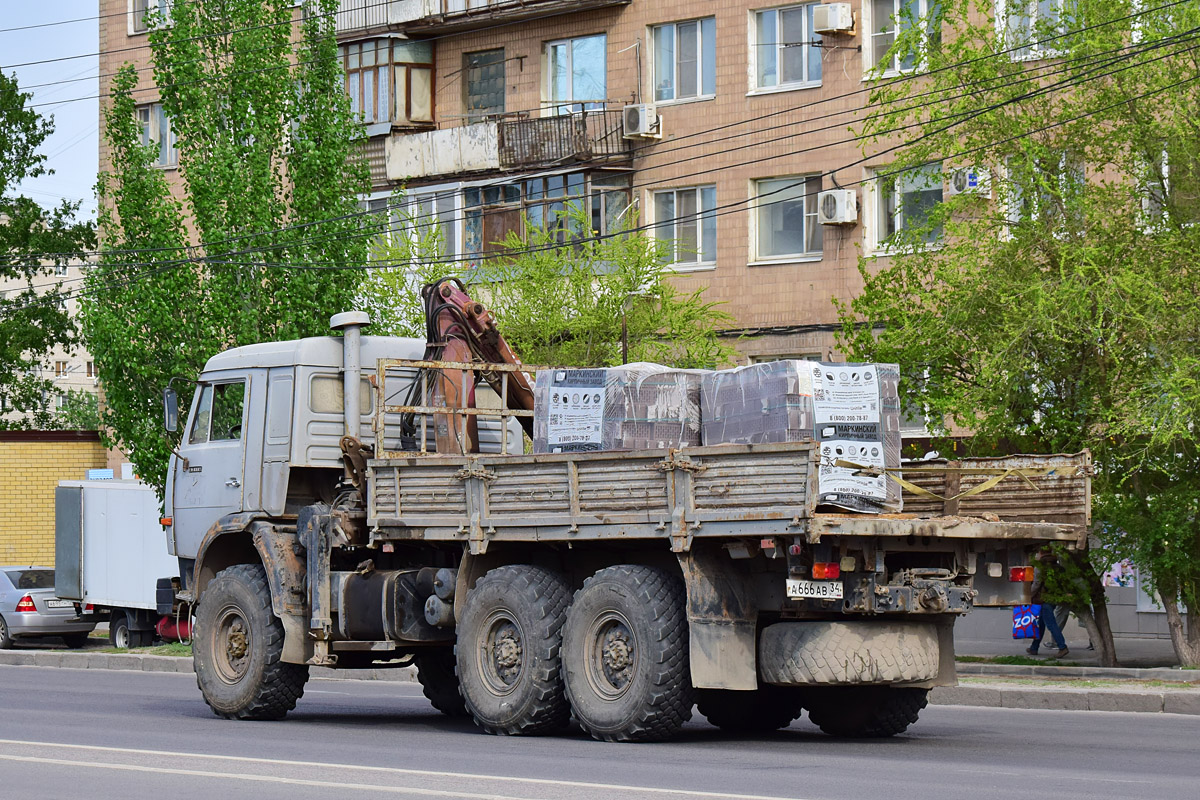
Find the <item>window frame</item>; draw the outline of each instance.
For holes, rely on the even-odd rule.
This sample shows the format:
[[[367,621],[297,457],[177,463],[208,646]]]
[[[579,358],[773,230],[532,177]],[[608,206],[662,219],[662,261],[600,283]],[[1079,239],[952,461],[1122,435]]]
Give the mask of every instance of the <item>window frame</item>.
[[[654,222],[652,234],[658,241],[669,242],[671,260],[665,263],[672,271],[680,272],[714,270],[718,262],[718,233],[716,212],[717,198],[717,184],[701,184],[650,191],[650,207]],[[680,193],[691,193],[694,197],[696,212],[682,217],[675,210],[670,218],[659,219],[659,198],[671,195],[673,210],[680,207]],[[681,259],[682,252],[677,244],[684,238],[680,234],[680,226],[688,224],[695,224],[695,236],[698,246],[693,258],[689,260]],[[712,251],[710,260],[704,257],[705,226],[712,225]],[[668,236],[663,235],[668,224],[671,229]],[[706,197],[711,198],[711,208],[707,208]]]
[[[146,17],[152,10],[160,12],[163,16],[163,23],[161,27],[167,27],[171,25],[171,11],[175,0],[128,0],[128,28],[127,32],[129,36],[145,35],[152,29],[146,22]]]
[[[823,37],[813,31],[813,12],[820,2],[799,2],[785,5],[749,10],[749,21],[750,54],[751,62],[749,72],[751,95],[776,93],[821,87],[823,80],[823,59],[817,58],[821,67],[821,74],[814,80],[810,73],[811,53],[815,49],[813,42],[823,41]],[[805,39],[802,46],[805,79],[801,81],[785,81],[781,79],[782,52],[790,45],[782,42],[782,12],[804,9],[804,31]],[[761,74],[762,54],[768,45],[759,41],[760,15],[775,13],[775,41],[771,46],[776,65],[776,83],[772,85],[761,85]]]
[[[507,89],[506,51],[505,47],[500,47],[463,53],[463,108],[468,124],[484,121],[492,117],[501,116],[506,113]],[[471,103],[471,80],[472,70],[480,69],[492,66],[500,66],[500,105],[498,110],[488,110],[473,107]],[[470,59],[499,53],[499,61],[490,62],[483,64],[472,64]]]
[[[543,116],[559,116],[589,110],[597,110],[602,109],[607,98],[575,98],[574,81],[570,81],[570,97],[561,100],[554,97],[554,73],[552,55],[553,47],[567,44],[566,51],[569,57],[566,75],[574,76],[574,55],[575,43],[590,39],[602,39],[602,52],[604,56],[603,75],[603,90],[606,97],[608,92],[608,37],[607,32],[547,40],[542,46],[543,62],[542,90],[543,96]]]
[[[647,40],[651,42],[650,72],[651,82],[651,95],[655,105],[666,105],[707,100],[716,98],[716,16],[707,16],[651,25]],[[680,42],[679,26],[695,25],[696,55],[695,93],[686,95],[679,94],[680,78]],[[671,97],[659,99],[659,67],[660,31],[671,30],[672,72],[670,79]],[[711,57],[711,66],[706,69],[706,57]],[[711,77],[711,86],[705,87],[705,81]],[[704,35],[707,28],[709,35]]]
[[[899,173],[893,174],[890,166],[881,166],[867,169],[868,178],[865,184],[866,192],[867,220],[869,227],[869,234],[866,238],[870,254],[881,256],[892,255],[898,251],[888,240],[904,229],[901,215],[901,223],[892,232],[885,235],[884,215],[887,204],[887,197],[883,190],[882,181],[891,181],[894,185],[903,176],[912,172],[928,170],[932,167],[937,166],[939,178],[938,184],[941,195],[940,203],[946,202],[945,187],[945,166],[941,163],[916,168]],[[926,241],[924,245],[925,249],[935,249],[942,246],[944,239],[944,229],[939,231],[937,237]],[[902,204],[889,214],[890,218],[903,213]]]
[[[351,104],[351,111],[364,126],[385,125],[389,128],[427,128],[436,124],[436,50],[433,41],[384,38],[373,38],[342,43],[339,47],[343,78],[343,85]],[[428,118],[414,118],[414,73],[427,73],[428,89]],[[427,61],[417,60],[404,52],[425,44],[429,48]],[[369,118],[363,111],[367,97],[367,79],[370,75],[372,113]],[[363,63],[367,45],[372,45],[371,56],[372,64],[367,66]],[[387,109],[380,109],[380,97],[386,97]],[[403,78],[403,109],[401,109],[400,87]],[[383,88],[382,76],[386,76],[387,88]],[[386,54],[386,61],[381,61],[380,53]]]
[[[212,431],[217,388],[239,384],[242,388],[241,408],[242,414],[239,426],[244,427],[247,413],[248,379],[243,377],[224,380],[218,380],[200,385],[200,394],[195,403],[195,410],[192,415],[187,434],[187,446],[192,447],[242,441],[244,431],[239,431],[239,436],[232,438],[213,438]],[[205,437],[202,441],[195,438],[201,414],[207,411]]]
[[[1004,49],[1014,49],[1009,55],[1013,61],[1031,61],[1059,57],[1063,51],[1057,47],[1037,44],[1039,38],[1037,29],[1041,21],[1041,0],[995,0],[995,25],[998,39]],[[1019,31],[1022,38],[1018,40],[1010,23],[1009,12],[1010,8],[1019,5],[1032,12],[1027,28]],[[1066,17],[1068,0],[1048,0],[1057,13],[1057,18],[1054,22],[1054,31],[1059,34],[1065,32],[1067,21]]]
[[[919,71],[924,68],[923,59],[917,60],[909,67],[897,62],[898,56],[893,54],[887,67],[880,69],[881,59],[877,58],[875,52],[875,36],[890,35],[892,42],[885,54],[889,53],[899,34],[903,20],[902,16],[906,2],[915,2],[918,6],[918,20],[925,20],[926,43],[930,39],[929,19],[931,10],[936,7],[938,0],[892,0],[893,11],[889,19],[882,22],[875,20],[875,3],[880,0],[863,0],[862,8],[864,37],[863,50],[863,79],[894,77],[905,73]],[[894,24],[893,28],[881,29],[881,24]]]
[[[176,134],[173,129],[170,118],[166,113],[160,101],[135,105],[135,112],[141,132],[141,139],[144,146],[158,145],[158,151],[153,166],[162,169],[173,169],[179,166],[179,153]],[[166,139],[162,138],[164,125],[166,129]],[[164,146],[166,153],[164,161]],[[145,112],[146,118],[141,117]]]
[[[748,265],[752,266],[818,262],[824,259],[824,231],[818,219],[816,198],[823,189],[823,177],[819,172],[793,175],[775,176],[752,179],[750,187],[750,196],[754,199],[749,207],[754,213],[750,215],[749,225],[751,258]],[[802,219],[806,227],[801,231],[806,249],[812,237],[807,226],[811,217],[814,232],[820,236],[820,249],[774,255],[766,255],[761,252],[762,226],[761,214],[782,205],[777,195],[768,195],[765,203],[759,204],[758,199],[763,196],[762,185],[772,182],[796,184],[802,181],[804,185],[804,192],[800,196],[803,201]],[[808,202],[813,197],[811,209]]]

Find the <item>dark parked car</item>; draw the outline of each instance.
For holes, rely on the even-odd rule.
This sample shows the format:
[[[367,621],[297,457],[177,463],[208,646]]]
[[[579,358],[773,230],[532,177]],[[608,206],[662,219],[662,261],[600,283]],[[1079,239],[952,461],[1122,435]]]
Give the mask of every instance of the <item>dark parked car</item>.
[[[79,610],[73,601],[60,599],[55,596],[53,569],[25,566],[0,566],[0,649],[10,648],[15,640],[24,640],[39,637],[59,637],[71,648],[82,648],[97,622],[79,620]]]

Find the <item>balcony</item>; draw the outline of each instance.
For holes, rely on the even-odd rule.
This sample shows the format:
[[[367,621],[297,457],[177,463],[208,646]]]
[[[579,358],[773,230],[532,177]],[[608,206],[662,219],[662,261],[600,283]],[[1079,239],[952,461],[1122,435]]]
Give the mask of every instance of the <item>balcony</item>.
[[[632,0],[393,0],[386,2],[379,0],[341,0],[337,18],[338,34],[383,31],[387,30],[422,33],[438,33],[469,30],[501,22],[511,22],[555,13],[581,11],[627,4]]]
[[[544,169],[581,163],[589,164],[623,162],[630,158],[630,142],[622,137],[622,113],[618,110],[593,110],[573,114],[535,118],[521,118],[479,123],[423,133],[391,136],[387,144],[387,177],[391,180],[417,179],[501,170],[506,171]]]

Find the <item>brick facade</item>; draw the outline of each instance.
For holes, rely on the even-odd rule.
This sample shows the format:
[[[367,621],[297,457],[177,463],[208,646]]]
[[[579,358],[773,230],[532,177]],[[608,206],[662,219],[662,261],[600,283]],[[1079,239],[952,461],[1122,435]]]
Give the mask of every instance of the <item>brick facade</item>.
[[[0,505],[6,512],[0,520],[0,564],[53,566],[55,557],[55,488],[60,480],[77,480],[86,478],[88,469],[104,468],[107,464],[107,455],[96,434],[88,432],[44,432],[0,431]]]
[[[633,0],[623,3],[580,0],[577,11],[561,0],[492,3],[465,22],[439,16],[396,22],[414,4],[391,3],[391,24],[355,22],[374,12],[379,0],[342,0],[343,9],[359,9],[339,17],[339,38],[346,43],[375,40],[399,33],[414,41],[430,38],[434,43],[434,122],[428,129],[442,130],[467,124],[464,54],[504,47],[505,116],[524,111],[532,117],[547,116],[547,43],[566,38],[605,33],[608,108],[653,100],[652,30],[655,25],[712,17],[715,23],[715,93],[702,99],[658,103],[663,138],[635,141],[628,168],[643,223],[648,220],[655,190],[715,184],[718,215],[715,265],[679,273],[676,282],[685,292],[704,287],[707,299],[722,301],[740,329],[754,329],[761,335],[736,341],[745,358],[793,355],[838,357],[833,348],[837,315],[832,299],[848,300],[862,290],[858,261],[870,238],[871,203],[863,182],[870,174],[849,128],[861,119],[869,83],[864,83],[864,55],[879,24],[868,18],[876,5],[868,0],[850,2],[856,24],[853,32],[827,35],[819,52],[822,77],[799,88],[756,88],[752,52],[756,53],[755,11],[798,5],[776,2],[689,0]],[[757,180],[829,173],[821,189],[842,185],[858,193],[859,222],[851,226],[822,225],[823,251],[803,259],[765,261],[754,257],[752,212],[746,210]],[[102,17],[100,72],[105,76],[127,59],[140,67],[148,66],[144,35],[129,35],[125,16]],[[101,0],[102,16],[126,9],[128,0]],[[380,136],[394,139],[414,134],[414,129],[394,127]],[[445,174],[415,182],[430,185],[464,179]],[[504,172],[467,178],[504,178]],[[377,186],[380,197],[394,186]],[[142,73],[144,85],[149,86],[149,71]]]

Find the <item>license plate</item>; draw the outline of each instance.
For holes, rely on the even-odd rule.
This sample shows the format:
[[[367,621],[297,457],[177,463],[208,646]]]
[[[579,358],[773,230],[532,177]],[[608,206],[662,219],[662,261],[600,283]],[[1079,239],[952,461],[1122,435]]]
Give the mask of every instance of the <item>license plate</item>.
[[[839,581],[819,581],[800,579],[787,579],[786,583],[787,597],[795,598],[843,599],[843,583]]]
[[[71,608],[75,605],[73,601],[62,599],[50,599],[45,602],[46,608]]]

